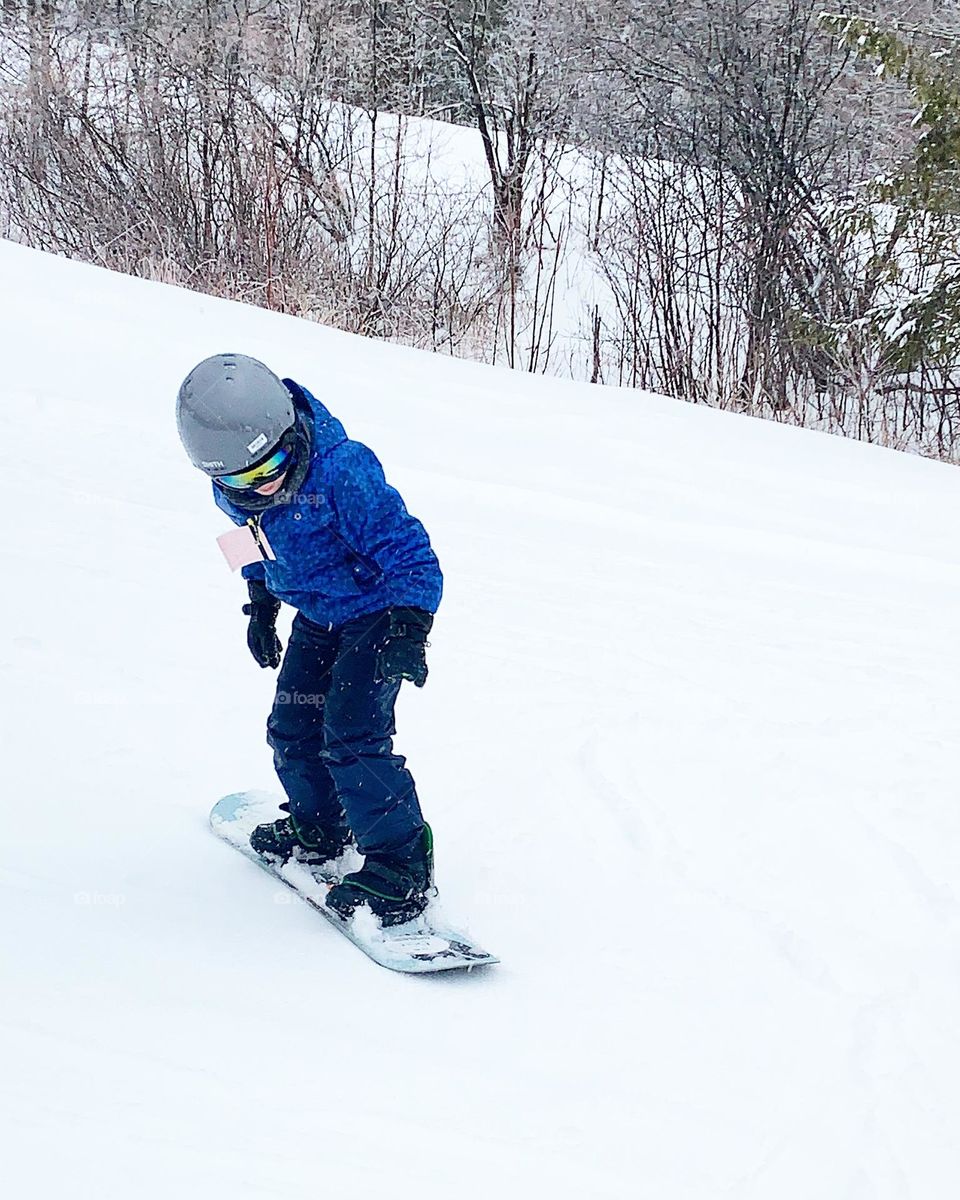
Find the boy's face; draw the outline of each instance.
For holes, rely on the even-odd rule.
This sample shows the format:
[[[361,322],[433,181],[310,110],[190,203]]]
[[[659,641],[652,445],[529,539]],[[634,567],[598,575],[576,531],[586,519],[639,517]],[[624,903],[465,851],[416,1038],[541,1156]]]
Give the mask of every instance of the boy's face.
[[[282,486],[286,477],[287,471],[276,479],[268,483],[254,489],[257,494],[264,496],[270,496],[276,493]]]

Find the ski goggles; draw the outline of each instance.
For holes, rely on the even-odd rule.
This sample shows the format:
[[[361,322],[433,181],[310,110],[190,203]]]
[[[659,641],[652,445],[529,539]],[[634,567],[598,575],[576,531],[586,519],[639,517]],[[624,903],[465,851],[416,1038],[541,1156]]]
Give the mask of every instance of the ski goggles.
[[[282,443],[270,456],[259,463],[241,472],[216,477],[216,482],[221,486],[234,490],[248,490],[257,488],[273,482],[289,469],[293,456],[292,446]]]

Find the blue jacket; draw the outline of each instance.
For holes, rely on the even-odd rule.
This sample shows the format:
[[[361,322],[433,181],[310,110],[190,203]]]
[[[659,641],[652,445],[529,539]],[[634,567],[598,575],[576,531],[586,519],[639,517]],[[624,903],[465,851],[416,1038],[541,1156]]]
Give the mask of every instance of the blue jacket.
[[[265,534],[276,559],[243,568],[245,578],[262,578],[271,594],[319,624],[334,627],[361,615],[393,606],[408,606],[436,612],[442,593],[442,573],[423,524],[408,513],[400,494],[386,482],[380,461],[368,447],[347,437],[343,427],[314,396],[287,378],[300,418],[313,428],[309,464],[297,493],[253,516]],[[215,503],[238,525],[244,525],[253,515],[236,505],[214,484]]]

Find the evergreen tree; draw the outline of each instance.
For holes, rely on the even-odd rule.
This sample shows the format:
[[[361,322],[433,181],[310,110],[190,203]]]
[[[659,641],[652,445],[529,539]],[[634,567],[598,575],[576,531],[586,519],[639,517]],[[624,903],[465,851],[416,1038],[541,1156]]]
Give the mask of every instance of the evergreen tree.
[[[855,364],[862,385],[884,392],[901,391],[918,415],[921,433],[931,420],[956,424],[960,391],[960,38],[918,29],[886,28],[871,17],[824,13],[823,24],[861,59],[875,64],[877,78],[900,80],[917,104],[908,134],[909,152],[898,168],[862,189],[853,201],[834,206],[827,219],[846,258],[844,275],[855,280],[856,303],[837,306],[835,320],[820,325],[815,335],[830,352]]]

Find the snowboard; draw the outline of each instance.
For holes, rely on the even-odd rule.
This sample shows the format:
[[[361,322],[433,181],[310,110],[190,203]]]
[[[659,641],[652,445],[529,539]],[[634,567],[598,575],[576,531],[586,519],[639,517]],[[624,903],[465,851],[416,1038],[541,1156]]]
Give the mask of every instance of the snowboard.
[[[249,844],[249,836],[256,825],[278,819],[281,815],[279,798],[267,792],[247,791],[222,797],[211,811],[210,822],[214,832],[269,874],[294,891],[350,941],[380,966],[403,973],[424,973],[473,968],[495,963],[499,960],[475,944],[469,935],[450,926],[435,899],[419,917],[400,925],[383,928],[368,908],[362,907],[346,920],[327,907],[325,901],[327,889],[343,874],[358,869],[363,859],[354,851],[347,851],[337,863],[325,864],[322,870],[296,861],[278,864],[258,855]]]

